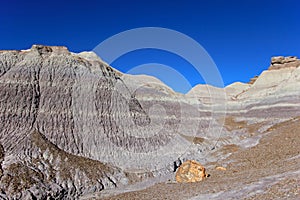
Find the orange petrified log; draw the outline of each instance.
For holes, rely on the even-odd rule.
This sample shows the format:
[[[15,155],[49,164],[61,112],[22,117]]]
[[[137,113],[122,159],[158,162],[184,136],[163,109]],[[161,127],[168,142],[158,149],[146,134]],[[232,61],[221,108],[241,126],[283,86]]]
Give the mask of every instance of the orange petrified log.
[[[176,173],[176,181],[180,183],[197,182],[204,180],[208,176],[204,167],[199,163],[193,160],[189,160],[185,162],[184,162],[178,169]]]

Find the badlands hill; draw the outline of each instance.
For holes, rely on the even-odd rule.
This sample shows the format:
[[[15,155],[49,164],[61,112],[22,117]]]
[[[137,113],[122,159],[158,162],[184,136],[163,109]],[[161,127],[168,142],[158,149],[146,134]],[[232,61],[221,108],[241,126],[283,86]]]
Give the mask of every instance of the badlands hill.
[[[90,51],[77,54],[69,52],[66,47],[54,47],[33,45],[31,49],[22,51],[0,51],[0,197],[4,199],[47,199],[101,198],[130,190],[135,190],[141,181],[154,180],[152,183],[164,181],[164,177],[173,178],[174,162],[179,160],[195,159],[212,170],[217,165],[221,163],[225,166],[243,166],[244,161],[239,160],[244,156],[250,162],[255,162],[251,155],[259,155],[258,148],[268,151],[268,142],[264,136],[277,137],[273,130],[277,130],[280,139],[285,141],[276,143],[283,152],[270,152],[271,156],[264,158],[271,163],[275,157],[284,166],[284,159],[290,159],[290,170],[299,176],[299,151],[284,145],[291,145],[290,141],[298,132],[289,131],[290,135],[282,135],[285,131],[280,131],[281,125],[298,128],[300,112],[300,61],[295,57],[273,57],[269,68],[250,83],[235,83],[224,88],[217,88],[206,85],[198,85],[185,95],[176,93],[154,77],[125,75],[112,68]],[[262,174],[258,178],[253,171],[243,178],[247,172],[241,170],[240,179],[258,181],[262,178],[267,178],[272,174]],[[169,193],[158,193],[157,184],[145,192],[148,199],[159,194],[167,199]],[[121,198],[140,199],[142,193],[127,193]],[[216,172],[210,180],[215,181],[225,181],[222,174]],[[204,192],[195,190],[189,193],[189,198]],[[162,187],[179,187],[176,183]],[[226,187],[229,196],[233,190]],[[266,163],[261,156],[261,166]],[[272,171],[277,174],[287,171]],[[183,199],[185,194],[176,194]],[[236,181],[237,186],[242,182]]]

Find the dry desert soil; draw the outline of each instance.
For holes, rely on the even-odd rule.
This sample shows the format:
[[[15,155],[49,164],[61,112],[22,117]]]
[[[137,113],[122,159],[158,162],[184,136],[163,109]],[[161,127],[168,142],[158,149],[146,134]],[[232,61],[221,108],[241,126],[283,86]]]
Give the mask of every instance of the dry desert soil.
[[[239,148],[235,146],[228,147],[225,151],[231,151],[231,155],[227,158],[214,163],[210,163],[206,165],[210,177],[201,182],[195,183],[182,183],[168,182],[158,183],[145,189],[123,193],[105,197],[95,196],[91,199],[102,199],[111,200],[122,199],[126,200],[151,199],[168,199],[172,200],[181,199],[245,199],[300,199],[300,117],[274,125],[265,132],[257,145],[249,148]],[[217,170],[215,166],[223,166],[227,170]]]

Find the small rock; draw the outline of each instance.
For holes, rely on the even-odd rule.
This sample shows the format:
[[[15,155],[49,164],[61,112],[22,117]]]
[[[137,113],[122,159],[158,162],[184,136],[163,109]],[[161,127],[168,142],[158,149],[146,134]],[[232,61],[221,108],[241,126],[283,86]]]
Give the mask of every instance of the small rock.
[[[215,168],[217,169],[216,170],[226,171],[227,169],[225,167],[219,166]]]

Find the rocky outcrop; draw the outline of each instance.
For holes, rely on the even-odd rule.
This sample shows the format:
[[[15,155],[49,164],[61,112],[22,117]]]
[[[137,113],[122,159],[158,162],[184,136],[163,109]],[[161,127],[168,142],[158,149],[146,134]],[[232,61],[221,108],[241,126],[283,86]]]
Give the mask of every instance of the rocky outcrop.
[[[271,62],[271,67],[270,65],[269,70],[276,70],[286,68],[295,68],[300,66],[300,60],[295,56],[290,56],[286,57],[280,56],[275,56],[277,57],[272,57]]]
[[[286,57],[282,56],[276,56],[271,58],[271,63],[272,65],[277,64],[284,64],[297,61],[298,60],[296,56],[290,56]]]
[[[249,84],[254,84],[255,82],[258,78],[257,74],[255,77],[254,75],[253,79],[252,77],[248,83]]]

